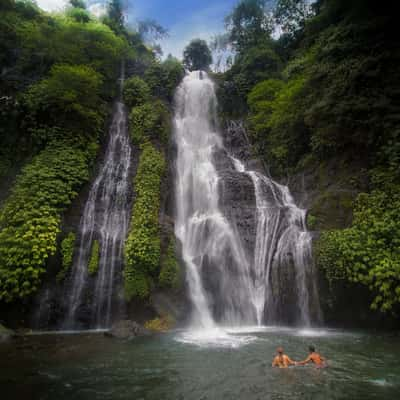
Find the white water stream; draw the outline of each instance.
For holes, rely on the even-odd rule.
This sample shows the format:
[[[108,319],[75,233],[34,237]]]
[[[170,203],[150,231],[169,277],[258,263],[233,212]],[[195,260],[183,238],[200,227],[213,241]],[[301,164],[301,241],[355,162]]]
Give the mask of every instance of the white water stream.
[[[73,329],[79,326],[78,317],[80,306],[87,307],[88,303],[84,296],[86,288],[91,280],[93,297],[85,316],[92,320],[91,327],[104,328],[110,327],[112,307],[112,303],[115,299],[116,275],[117,269],[121,275],[123,259],[123,246],[127,234],[130,215],[129,174],[131,163],[131,147],[127,123],[127,113],[124,105],[120,100],[116,105],[109,134],[109,139],[103,163],[89,193],[79,227],[79,250],[72,269],[70,284],[66,293],[67,307],[67,312],[65,320],[62,326],[65,329]],[[100,249],[98,271],[94,278],[89,277],[88,265],[94,240],[98,241]],[[124,82],[121,78],[121,90]]]
[[[241,161],[229,154],[232,173],[249,175],[253,183],[255,196],[255,211],[256,229],[253,254],[249,255],[245,248],[236,225],[225,216],[221,206],[220,191],[221,179],[216,167],[216,158],[227,154],[217,129],[216,118],[217,103],[213,83],[204,72],[197,71],[188,73],[176,92],[175,139],[177,147],[176,172],[176,235],[182,245],[182,256],[186,266],[188,287],[193,308],[192,317],[192,328],[198,332],[190,337],[196,341],[218,332],[223,336],[220,326],[262,325],[266,323],[280,322],[279,314],[286,311],[281,306],[282,287],[294,293],[298,317],[295,322],[299,325],[308,326],[313,322],[312,313],[318,314],[319,307],[311,254],[311,237],[305,226],[305,211],[296,206],[287,187],[279,184],[261,173],[247,169]],[[290,271],[289,278],[281,276],[284,269]],[[212,290],[207,286],[206,282],[212,282]]]

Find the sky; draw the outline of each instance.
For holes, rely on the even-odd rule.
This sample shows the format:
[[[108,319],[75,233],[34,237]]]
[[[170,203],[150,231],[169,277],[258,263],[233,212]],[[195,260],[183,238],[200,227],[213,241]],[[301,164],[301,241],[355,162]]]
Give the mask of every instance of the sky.
[[[128,0],[124,0],[126,5],[128,22],[132,22],[138,20],[153,19],[169,30],[169,37],[160,42],[165,56],[169,53],[181,59],[183,50],[192,38],[199,38],[209,41],[213,35],[224,32],[224,18],[231,10],[238,0]],[[39,6],[47,11],[57,11],[62,10],[68,0],[36,0]],[[88,7],[93,13],[98,14],[102,12],[103,5],[107,0],[87,0]]]

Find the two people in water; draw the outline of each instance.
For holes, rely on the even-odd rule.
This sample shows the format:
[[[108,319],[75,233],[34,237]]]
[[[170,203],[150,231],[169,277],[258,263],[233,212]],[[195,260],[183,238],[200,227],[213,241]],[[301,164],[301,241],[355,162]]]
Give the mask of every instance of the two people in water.
[[[278,347],[277,354],[273,360],[272,367],[286,368],[292,365],[305,365],[309,363],[313,363],[315,365],[320,368],[325,366],[325,359],[320,354],[316,352],[314,346],[309,346],[309,355],[305,360],[301,361],[294,361],[290,359],[290,357],[285,354],[282,347]]]

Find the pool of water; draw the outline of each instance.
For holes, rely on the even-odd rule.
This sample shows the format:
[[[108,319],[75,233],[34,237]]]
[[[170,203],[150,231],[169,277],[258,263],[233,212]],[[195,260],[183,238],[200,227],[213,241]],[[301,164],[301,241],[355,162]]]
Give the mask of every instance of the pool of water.
[[[400,336],[395,334],[385,334],[318,329],[295,329],[271,327],[249,328],[236,329],[217,329],[209,331],[178,331],[156,336],[126,341],[107,338],[100,332],[85,332],[78,334],[51,334],[33,335],[19,339],[9,344],[0,344],[0,399],[53,399],[57,400],[104,399],[154,400],[185,399],[207,400],[212,399],[275,399],[400,399]],[[311,343],[328,359],[329,366],[324,369],[317,369],[312,366],[272,369],[271,363],[276,347],[283,346],[287,355],[296,360],[304,359]]]

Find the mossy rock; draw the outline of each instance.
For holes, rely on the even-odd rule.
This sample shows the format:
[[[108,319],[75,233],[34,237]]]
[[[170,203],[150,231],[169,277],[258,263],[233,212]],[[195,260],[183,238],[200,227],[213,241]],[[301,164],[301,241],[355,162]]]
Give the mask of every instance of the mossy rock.
[[[169,315],[165,315],[167,316],[163,316],[155,318],[146,322],[144,325],[145,328],[151,331],[158,332],[164,332],[168,331],[173,328],[174,324],[175,326],[175,321],[173,317]]]
[[[356,192],[341,189],[335,190],[330,189],[317,196],[313,202],[309,210],[309,213],[312,217],[312,227],[309,229],[318,230],[323,230],[338,229],[346,227],[351,224],[353,213],[353,204],[356,196]]]

